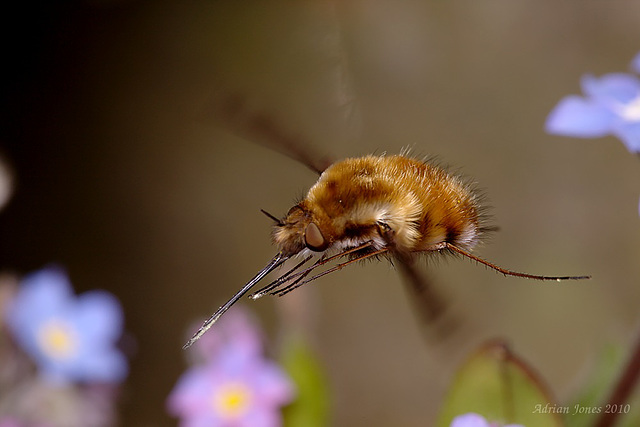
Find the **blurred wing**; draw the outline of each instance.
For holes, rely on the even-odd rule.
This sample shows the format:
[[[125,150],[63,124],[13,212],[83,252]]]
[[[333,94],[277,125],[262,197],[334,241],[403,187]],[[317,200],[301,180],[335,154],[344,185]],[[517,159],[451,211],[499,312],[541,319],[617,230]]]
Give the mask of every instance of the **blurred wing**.
[[[429,278],[422,269],[417,266],[413,258],[395,256],[394,262],[401,274],[403,279],[407,285],[410,298],[419,314],[422,322],[429,330],[429,332],[433,331],[437,339],[445,339],[457,329],[457,319],[451,317],[447,309],[448,305],[445,298],[434,286]]]
[[[200,118],[203,123],[213,123],[246,139],[273,149],[305,165],[320,175],[334,160],[322,154],[325,140],[347,143],[360,137],[360,112],[350,70],[349,52],[341,22],[346,18],[339,1],[309,3],[299,2],[283,5],[263,5],[249,14],[240,6],[230,6],[234,15],[233,25],[216,29],[228,45],[213,54],[215,66],[212,70],[212,93],[208,94]],[[257,10],[264,10],[270,18],[264,22],[256,17]]]
[[[314,149],[312,144],[300,137],[287,132],[274,118],[265,113],[250,110],[247,100],[240,95],[218,94],[211,97],[209,103],[204,107],[203,120],[207,122],[213,122],[247,140],[263,145],[283,154],[303,164],[320,175],[333,161],[327,156],[322,155]]]

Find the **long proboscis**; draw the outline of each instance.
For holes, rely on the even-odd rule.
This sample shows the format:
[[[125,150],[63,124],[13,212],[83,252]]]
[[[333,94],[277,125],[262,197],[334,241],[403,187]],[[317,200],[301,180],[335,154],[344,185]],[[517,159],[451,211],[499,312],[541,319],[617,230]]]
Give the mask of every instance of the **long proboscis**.
[[[279,252],[264,268],[257,273],[255,277],[246,284],[230,299],[224,304],[208,319],[204,323],[192,337],[183,347],[183,349],[187,349],[201,337],[207,330],[211,328],[216,321],[234,304],[243,296],[253,288],[259,281],[276,268],[286,261],[289,257]]]
[[[588,275],[580,276],[547,276],[516,272],[499,266],[474,255],[452,244],[446,243],[445,248],[455,252],[468,258],[484,265],[506,276],[512,276],[544,281],[557,281],[590,279],[592,277]]]

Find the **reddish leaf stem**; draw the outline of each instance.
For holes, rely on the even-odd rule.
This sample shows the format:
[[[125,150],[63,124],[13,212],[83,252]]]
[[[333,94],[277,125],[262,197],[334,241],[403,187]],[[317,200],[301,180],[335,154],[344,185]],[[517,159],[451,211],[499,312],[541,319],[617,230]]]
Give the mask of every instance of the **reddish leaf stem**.
[[[621,413],[617,408],[627,403],[640,377],[640,337],[639,337],[632,354],[627,364],[624,368],[614,388],[602,409],[599,417],[594,425],[596,427],[609,427],[614,426],[618,417]]]

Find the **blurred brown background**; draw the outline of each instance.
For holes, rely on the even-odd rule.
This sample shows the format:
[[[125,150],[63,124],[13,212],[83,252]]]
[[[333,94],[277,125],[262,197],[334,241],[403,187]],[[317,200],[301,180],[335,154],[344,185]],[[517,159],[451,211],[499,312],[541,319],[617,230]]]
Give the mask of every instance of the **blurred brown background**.
[[[176,425],[165,413],[164,401],[185,365],[181,348],[189,324],[211,313],[275,254],[269,240],[270,221],[259,212],[260,207],[280,216],[314,183],[316,175],[287,157],[237,136],[206,113],[212,100],[230,93],[245,100],[250,110],[263,112],[306,145],[337,158],[413,147],[417,154],[433,154],[476,180],[487,193],[499,232],[477,253],[503,266],[538,274],[593,274],[591,282],[545,284],[503,277],[463,259],[428,264],[429,276],[450,295],[453,310],[468,319],[459,337],[448,344],[426,341],[399,277],[386,263],[361,265],[322,280],[283,299],[265,299],[250,304],[276,343],[287,305],[297,305],[307,320],[307,335],[329,374],[335,426],[424,426],[433,420],[451,375],[467,352],[489,337],[501,336],[540,371],[561,400],[572,395],[597,351],[606,343],[628,344],[638,329],[640,258],[640,163],[617,139],[573,140],[543,133],[545,116],[562,96],[579,92],[580,75],[624,71],[640,47],[640,3],[629,1],[459,1],[234,2],[96,1],[55,3],[6,13],[5,40],[1,149],[16,169],[17,185],[13,200],[0,215],[0,268],[23,273],[55,261],[66,266],[78,291],[102,287],[115,293],[124,305],[127,327],[138,343],[122,400],[122,425],[132,426]]]

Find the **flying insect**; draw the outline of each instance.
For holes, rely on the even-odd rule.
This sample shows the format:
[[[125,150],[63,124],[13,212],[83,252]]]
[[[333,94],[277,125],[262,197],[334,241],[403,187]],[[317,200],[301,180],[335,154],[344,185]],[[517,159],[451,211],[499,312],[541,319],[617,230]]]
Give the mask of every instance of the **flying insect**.
[[[304,198],[289,210],[282,219],[265,212],[274,222],[272,237],[278,251],[271,261],[209,318],[183,347],[187,348],[200,338],[232,305],[249,292],[266,276],[292,257],[301,261],[265,286],[249,295],[253,300],[266,295],[282,296],[299,287],[361,260],[376,258],[395,260],[406,266],[411,266],[414,258],[421,254],[456,253],[483,264],[505,275],[531,279],[556,281],[588,279],[590,276],[547,276],[516,272],[499,266],[470,253],[491,227],[487,225],[479,193],[464,179],[431,162],[417,159],[405,154],[395,155],[371,155],[338,161],[326,168]]]

